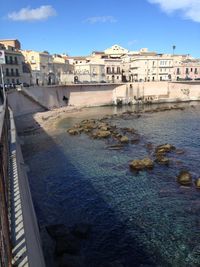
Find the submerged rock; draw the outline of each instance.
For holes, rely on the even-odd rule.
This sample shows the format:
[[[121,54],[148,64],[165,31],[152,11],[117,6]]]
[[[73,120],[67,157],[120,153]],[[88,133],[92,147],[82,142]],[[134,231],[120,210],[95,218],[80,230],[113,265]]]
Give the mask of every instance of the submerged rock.
[[[149,158],[145,158],[140,160],[138,159],[134,160],[129,164],[131,165],[129,165],[131,169],[136,170],[138,170],[151,169],[155,166],[154,165],[153,161]]]
[[[158,157],[157,156],[156,161],[157,163],[163,165],[169,165],[170,161],[169,158],[162,156]]]
[[[95,132],[93,136],[97,138],[106,138],[111,136],[111,132],[109,131],[98,130],[96,133]]]
[[[120,138],[120,142],[123,143],[129,143],[129,138],[127,136],[123,136]]]
[[[66,131],[71,135],[78,135],[79,134],[79,130],[76,128],[71,128]]]
[[[91,227],[91,225],[85,223],[81,223],[76,225],[75,225],[72,230],[72,233],[77,237],[83,239],[87,239],[89,235]]]
[[[57,256],[61,255],[65,253],[71,254],[75,254],[79,253],[80,249],[80,240],[76,238],[76,237],[71,234],[66,234],[68,235],[65,235],[56,239],[56,245],[55,252]]]
[[[192,178],[191,174],[187,171],[181,171],[177,177],[177,181],[179,184],[188,186],[192,184]]]
[[[176,154],[180,155],[178,154],[184,154],[186,152],[182,149],[176,149],[175,153],[176,151]]]
[[[106,147],[110,150],[119,150],[123,148],[123,145],[121,144],[117,144],[108,146]]]
[[[65,235],[69,235],[70,233],[69,227],[68,229],[64,224],[56,224],[54,225],[50,225],[46,226],[46,229],[48,233],[53,239],[57,239]]]

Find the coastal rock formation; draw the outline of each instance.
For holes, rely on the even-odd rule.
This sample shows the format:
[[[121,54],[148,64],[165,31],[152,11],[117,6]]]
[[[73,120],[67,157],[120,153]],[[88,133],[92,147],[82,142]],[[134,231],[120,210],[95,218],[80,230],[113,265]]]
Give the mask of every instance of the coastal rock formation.
[[[177,177],[177,182],[182,185],[188,186],[192,184],[192,178],[191,174],[187,171],[183,170],[184,171],[180,171],[179,175]]]
[[[142,159],[141,160],[139,159],[133,160],[129,165],[132,170],[141,171],[139,170],[151,169],[155,166],[154,165],[153,161],[149,158],[146,158]]]

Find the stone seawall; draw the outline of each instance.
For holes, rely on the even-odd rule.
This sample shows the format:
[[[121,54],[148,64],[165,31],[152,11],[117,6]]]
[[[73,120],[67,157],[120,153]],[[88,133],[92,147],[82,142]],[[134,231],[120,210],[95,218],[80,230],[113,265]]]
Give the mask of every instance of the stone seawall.
[[[29,97],[29,101],[32,96],[33,101],[37,102],[48,109],[60,108],[65,106],[80,107],[98,106],[116,104],[118,100],[122,100],[123,103],[137,103],[137,101],[157,103],[162,102],[175,102],[195,100],[200,100],[200,82],[166,82],[148,82],[116,84],[89,84],[57,86],[36,87],[22,88],[22,89]],[[16,113],[20,113],[25,105],[27,110],[37,110],[36,106],[30,105],[30,101],[24,104],[24,99],[19,98],[20,104],[16,100],[16,95],[9,96],[11,103],[15,103],[16,108]]]

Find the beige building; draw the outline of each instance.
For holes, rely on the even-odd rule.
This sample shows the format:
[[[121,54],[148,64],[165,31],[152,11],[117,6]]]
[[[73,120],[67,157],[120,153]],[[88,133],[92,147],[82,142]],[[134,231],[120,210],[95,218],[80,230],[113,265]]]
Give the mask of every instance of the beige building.
[[[84,83],[85,82],[104,82],[105,80],[105,68],[104,64],[97,63],[93,62],[89,62],[87,63],[77,64],[75,65],[74,74],[74,81],[75,83],[79,81]]]
[[[20,50],[18,50],[20,47],[20,42],[17,40],[0,40],[0,50],[4,50],[5,52],[5,62],[7,63],[2,65],[2,66],[4,74],[4,82],[6,85],[10,85],[10,84],[14,85],[22,83],[25,83],[30,84],[30,80],[31,74],[29,69],[25,63],[25,61],[23,55]]]
[[[42,85],[55,84],[56,79],[55,75],[53,71],[53,57],[47,52],[39,52],[31,50],[23,50],[22,53],[24,55],[26,63],[29,64],[31,70],[32,76],[32,84],[35,85]]]
[[[105,55],[108,55],[109,58],[121,58],[122,56],[127,54],[128,52],[128,50],[116,44],[111,47],[105,50],[104,51]]]
[[[177,76],[175,73],[176,66],[182,65],[182,61],[192,57],[185,55],[180,55],[162,54],[158,54],[155,52],[150,51],[146,48],[144,48],[139,51],[130,53],[122,57],[123,62],[122,67],[126,75],[126,80],[131,82],[138,81],[167,81],[176,80]]]

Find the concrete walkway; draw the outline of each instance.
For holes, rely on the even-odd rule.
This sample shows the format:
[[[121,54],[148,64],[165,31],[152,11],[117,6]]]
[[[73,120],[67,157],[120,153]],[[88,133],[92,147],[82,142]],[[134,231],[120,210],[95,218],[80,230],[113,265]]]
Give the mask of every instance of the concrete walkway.
[[[19,142],[18,143],[16,132],[13,115],[12,111],[10,109],[10,122],[11,126],[10,135],[10,164],[9,168],[10,178],[10,210],[11,214],[10,218],[11,230],[11,236],[13,248],[12,251],[13,256],[13,260],[12,265],[18,267],[26,266],[35,267],[45,267],[45,264],[41,244],[39,231],[36,217],[33,205],[24,163]]]

